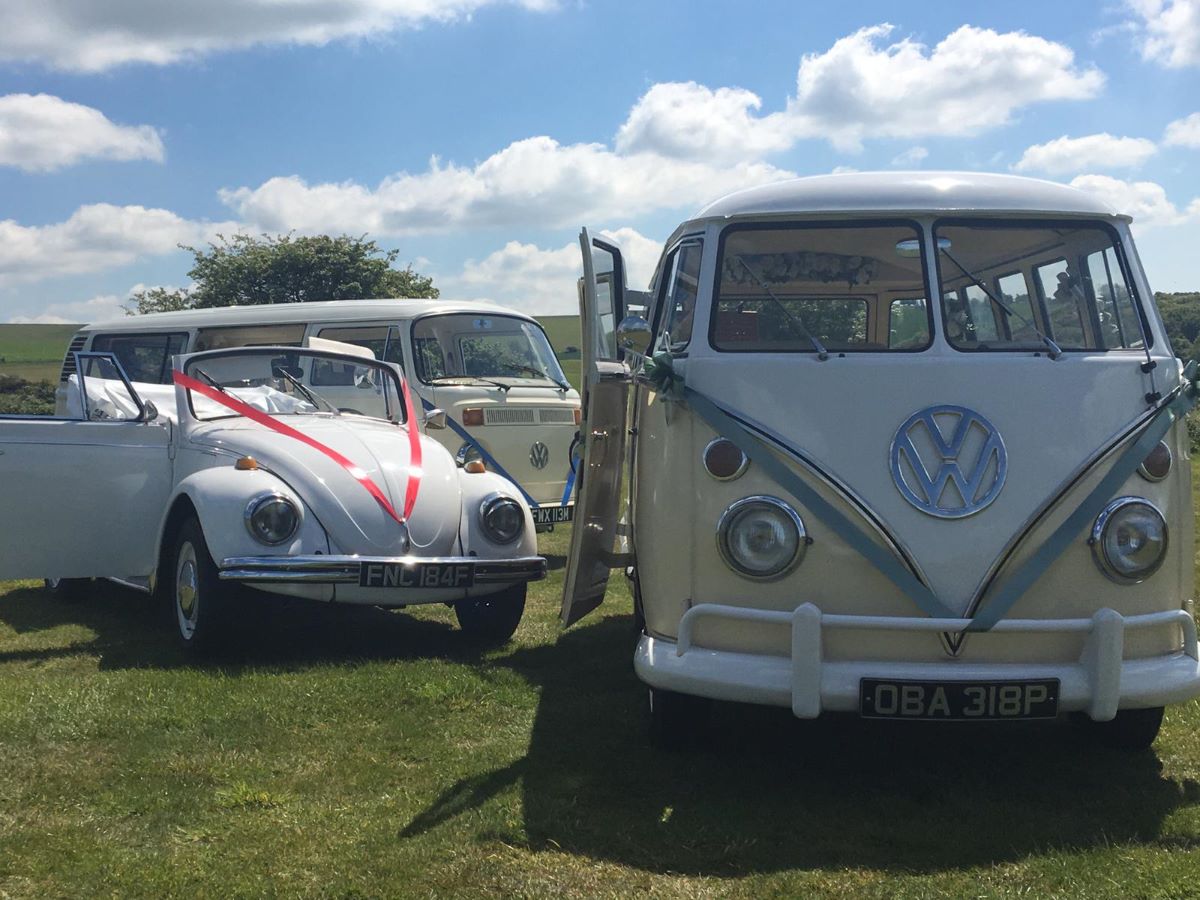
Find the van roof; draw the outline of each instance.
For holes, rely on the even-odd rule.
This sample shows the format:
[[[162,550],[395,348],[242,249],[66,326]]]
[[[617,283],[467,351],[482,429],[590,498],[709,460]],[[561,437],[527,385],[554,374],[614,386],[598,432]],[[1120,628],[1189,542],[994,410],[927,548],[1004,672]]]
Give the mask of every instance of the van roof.
[[[148,314],[92,323],[84,327],[82,331],[135,331],[213,326],[307,323],[311,321],[369,321],[390,317],[409,319],[429,313],[467,313],[482,312],[508,315],[535,322],[526,314],[490,303],[475,301],[404,299],[370,299],[233,306]]]
[[[835,174],[807,177],[772,183],[734,192],[707,205],[692,220],[792,213],[852,212],[857,213],[884,212],[888,213],[979,212],[1026,213],[1037,215],[1082,215],[1126,219],[1094,195],[1062,184],[1019,176],[970,172],[876,172]]]

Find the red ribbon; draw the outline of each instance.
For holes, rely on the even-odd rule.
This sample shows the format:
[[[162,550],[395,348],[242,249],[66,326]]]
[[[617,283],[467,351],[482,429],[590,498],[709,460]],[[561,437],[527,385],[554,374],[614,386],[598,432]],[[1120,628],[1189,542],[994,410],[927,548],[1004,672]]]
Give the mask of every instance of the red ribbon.
[[[417,430],[411,399],[406,381],[402,383],[402,394],[410,443],[410,466],[406,488],[403,519],[396,511],[386,495],[363,469],[341,454],[309,436],[238,399],[176,370],[173,374],[174,383],[197,393],[271,430],[299,441],[316,450],[340,465],[363,486],[391,518],[402,525],[409,518],[418,494],[421,476],[421,457],[420,436]]]

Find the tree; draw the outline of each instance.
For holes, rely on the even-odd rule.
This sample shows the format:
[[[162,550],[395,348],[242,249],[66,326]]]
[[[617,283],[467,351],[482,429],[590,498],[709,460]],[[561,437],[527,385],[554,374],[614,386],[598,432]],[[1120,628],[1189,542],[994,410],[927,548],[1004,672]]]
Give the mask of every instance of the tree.
[[[150,289],[132,295],[131,314],[182,309],[346,299],[385,298],[436,298],[440,295],[431,278],[417,273],[410,266],[400,270],[393,266],[399,250],[383,250],[372,240],[362,237],[318,235],[304,237],[238,234],[230,238],[221,236],[206,249],[180,245],[194,255],[193,267],[188,274],[195,284],[187,290]]]
[[[1183,359],[1195,357],[1200,350],[1200,293],[1167,293],[1157,292],[1155,298],[1173,349],[1177,356]]]

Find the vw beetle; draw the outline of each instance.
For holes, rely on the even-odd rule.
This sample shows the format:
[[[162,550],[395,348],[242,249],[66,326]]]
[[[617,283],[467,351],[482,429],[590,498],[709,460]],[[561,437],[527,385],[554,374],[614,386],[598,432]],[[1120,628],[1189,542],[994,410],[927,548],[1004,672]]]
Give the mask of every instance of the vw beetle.
[[[1195,399],[1195,375],[1173,356],[1125,218],[1085,193],[1061,185],[1010,176],[950,173],[817,176],[743,191],[712,203],[670,236],[647,297],[627,291],[620,248],[583,231],[584,461],[561,617],[569,626],[601,602],[612,567],[630,573],[641,632],[633,665],[649,689],[653,733],[668,742],[695,734],[710,699],[784,706],[803,719],[835,711],[882,719],[964,721],[1073,718],[1103,742],[1134,749],[1153,742],[1166,706],[1200,694],[1193,588],[1193,519],[1186,414]]]
[[[158,590],[169,600],[183,645],[196,648],[219,642],[233,626],[247,588],[325,602],[393,607],[427,603],[451,604],[464,631],[499,641],[510,637],[522,616],[527,582],[545,576],[546,562],[536,554],[534,523],[514,484],[477,465],[460,468],[442,445],[424,435],[399,368],[352,353],[271,346],[188,354],[175,359],[174,385],[132,383],[112,353],[77,352],[66,418],[5,417],[0,423],[0,470],[7,493],[0,509],[0,578],[43,578],[60,595],[79,591],[86,579],[105,577],[144,591]],[[329,402],[321,393],[328,384],[355,390],[368,414]],[[442,426],[440,411],[427,413],[425,427]]]

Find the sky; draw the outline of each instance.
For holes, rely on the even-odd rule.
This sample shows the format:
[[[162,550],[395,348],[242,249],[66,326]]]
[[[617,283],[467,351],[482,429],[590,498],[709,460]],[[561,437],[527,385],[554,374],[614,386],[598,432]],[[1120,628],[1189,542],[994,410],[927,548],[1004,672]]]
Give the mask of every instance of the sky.
[[[792,0],[183,0],[2,0],[0,27],[0,322],[88,322],[121,315],[132,291],[154,286],[187,287],[192,247],[234,234],[365,234],[435,280],[444,298],[485,298],[538,314],[574,313],[580,225],[615,235],[629,257],[630,287],[644,287],[667,235],[706,202],[734,190],[774,180],[846,170],[944,169],[1008,172],[1075,184],[1133,216],[1140,254],[1156,291],[1200,290],[1200,0],[1093,0],[831,4]]]

